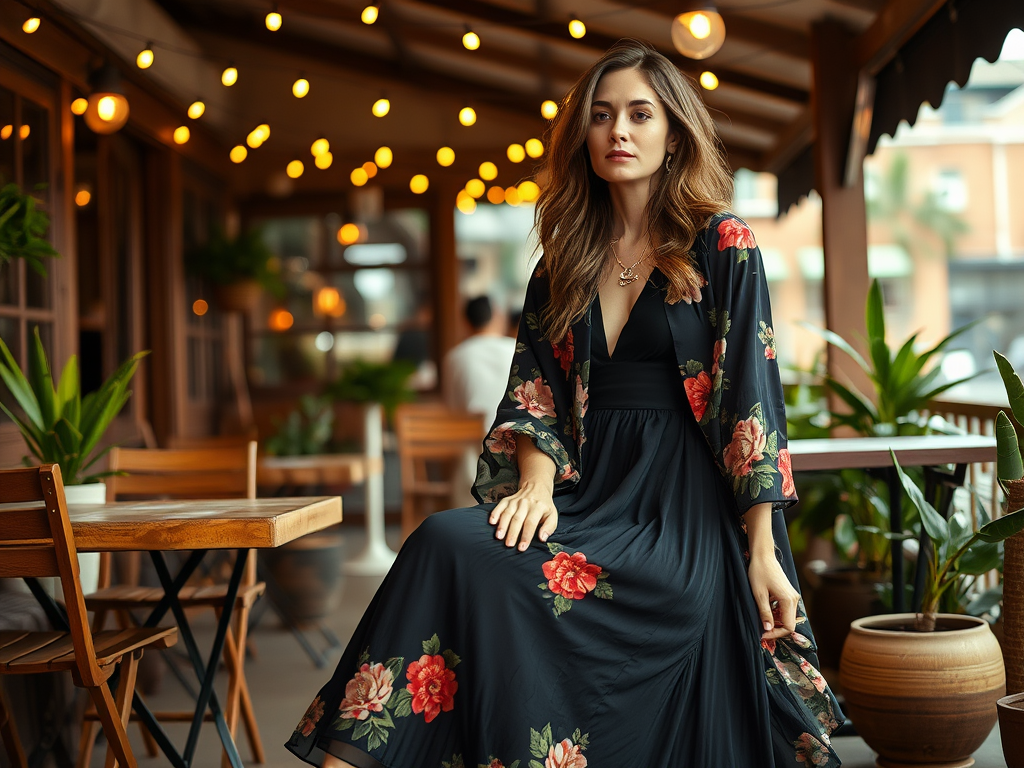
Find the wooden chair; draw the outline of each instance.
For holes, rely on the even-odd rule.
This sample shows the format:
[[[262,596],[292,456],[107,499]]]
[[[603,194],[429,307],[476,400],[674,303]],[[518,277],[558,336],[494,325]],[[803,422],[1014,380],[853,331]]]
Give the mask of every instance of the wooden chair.
[[[109,467],[111,471],[126,473],[107,478],[107,499],[111,501],[126,498],[171,498],[175,499],[256,498],[256,441],[232,448],[198,449],[111,449]],[[225,642],[225,662],[228,673],[228,688],[224,711],[225,720],[233,737],[241,713],[254,762],[265,763],[265,756],[244,672],[245,649],[250,612],[256,600],[265,590],[265,583],[256,581],[256,557],[254,551],[249,556],[236,599],[232,620]],[[99,591],[85,597],[87,606],[96,612],[96,622],[102,622],[108,611],[123,615],[132,610],[152,609],[165,596],[161,587],[137,587],[137,571],[130,568],[127,583],[111,586],[109,557],[101,566]],[[207,584],[188,584],[178,593],[183,609],[210,607],[220,616],[227,589],[227,582]],[[79,768],[88,768],[94,737],[95,713],[89,712],[83,732],[79,755]],[[193,712],[158,713],[158,719],[191,721]]]
[[[0,675],[29,674],[70,670],[76,685],[87,689],[108,742],[106,767],[138,768],[126,734],[138,664],[145,647],[166,648],[177,642],[177,628],[140,628],[91,632],[80,582],[76,548],[69,520],[59,466],[45,465],[35,468],[0,471],[0,504],[12,505],[0,511],[0,577],[60,577],[69,631],[38,632],[0,631]],[[26,768],[27,764],[8,705],[0,687],[0,733],[11,763],[18,768]],[[116,692],[113,696],[107,681],[120,665]]]
[[[450,506],[455,480],[460,477],[457,468],[469,452],[479,453],[484,429],[481,415],[450,410],[437,404],[405,404],[396,409],[395,426],[400,464],[403,499],[402,510],[402,535],[405,539],[426,515]]]

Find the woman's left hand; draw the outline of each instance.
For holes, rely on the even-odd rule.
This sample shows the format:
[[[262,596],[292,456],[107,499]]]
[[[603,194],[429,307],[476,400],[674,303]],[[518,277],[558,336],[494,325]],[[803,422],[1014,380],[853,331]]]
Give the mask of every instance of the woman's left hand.
[[[793,587],[773,552],[752,557],[748,567],[748,579],[753,596],[757,605],[762,624],[764,640],[779,639],[787,637],[796,630],[797,611],[800,595]]]

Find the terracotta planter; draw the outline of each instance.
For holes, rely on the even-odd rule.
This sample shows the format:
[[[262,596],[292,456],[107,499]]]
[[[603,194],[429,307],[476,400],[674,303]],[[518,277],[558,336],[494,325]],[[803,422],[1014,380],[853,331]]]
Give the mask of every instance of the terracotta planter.
[[[1008,768],[1024,768],[1024,694],[1016,694],[1002,698],[998,702],[998,715],[1003,754]]]
[[[963,768],[975,764],[971,754],[981,746],[997,720],[995,703],[1005,692],[1005,677],[1000,647],[984,619],[939,613],[936,632],[913,632],[914,614],[895,614],[854,620],[842,654],[839,676],[846,699],[845,709],[864,741],[879,754],[877,765],[887,768],[926,766],[933,768]]]
[[[214,287],[217,302],[222,310],[228,312],[238,312],[247,313],[256,309],[262,294],[262,286],[255,280],[248,279],[227,285],[219,285]]]

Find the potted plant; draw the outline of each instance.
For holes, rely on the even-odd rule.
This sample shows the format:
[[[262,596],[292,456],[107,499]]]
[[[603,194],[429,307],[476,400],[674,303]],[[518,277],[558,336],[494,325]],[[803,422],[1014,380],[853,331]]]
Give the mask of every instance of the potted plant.
[[[994,569],[1001,559],[1000,543],[1024,529],[1024,510],[1017,509],[992,521],[979,509],[979,527],[975,529],[966,510],[955,510],[948,521],[929,502],[913,479],[902,470],[893,452],[892,458],[906,494],[910,497],[930,546],[919,553],[928,563],[921,614],[876,615],[854,621],[840,661],[840,680],[846,699],[845,708],[863,738],[887,766],[917,765],[925,754],[931,766],[970,766],[970,756],[989,734],[996,721],[995,703],[1005,691],[1005,677],[1001,650],[986,621],[977,617],[938,612],[945,597],[956,593],[965,580]]]
[[[272,254],[263,239],[262,232],[257,229],[251,229],[230,239],[222,230],[212,230],[205,244],[194,249],[187,254],[186,264],[191,272],[213,284],[218,303],[224,311],[247,312],[254,310],[264,289],[277,296],[283,295],[283,285],[277,272],[271,268]]]
[[[110,473],[92,469],[110,448],[99,446],[105,432],[132,394],[128,387],[141,359],[148,351],[139,352],[128,359],[94,392],[82,396],[76,355],[72,355],[63,369],[56,387],[37,326],[28,350],[28,374],[22,371],[6,344],[0,338],[0,377],[20,410],[15,411],[0,402],[0,408],[18,427],[31,455],[23,458],[25,465],[52,463],[60,465],[68,501],[82,503],[104,503],[106,486],[100,481]],[[98,555],[81,555],[83,591],[95,591],[98,577]]]
[[[331,440],[335,417],[331,401],[327,398],[307,396],[300,398],[299,407],[291,412],[283,423],[276,421],[278,430],[264,445],[267,454],[273,456],[295,456],[320,454],[325,452]]]
[[[43,276],[47,274],[43,259],[60,256],[45,238],[50,222],[46,213],[38,208],[36,199],[32,195],[22,194],[17,184],[9,183],[0,187],[0,265],[8,263],[13,258],[23,258],[30,267]]]

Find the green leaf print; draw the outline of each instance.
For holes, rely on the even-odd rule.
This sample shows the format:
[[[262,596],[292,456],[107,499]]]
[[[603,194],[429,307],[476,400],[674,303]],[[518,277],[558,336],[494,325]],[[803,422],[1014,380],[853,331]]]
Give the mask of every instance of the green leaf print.
[[[581,750],[586,750],[589,746],[589,733],[585,734],[581,733],[581,729],[577,728],[574,732],[571,740],[576,744],[580,746]]]
[[[773,461],[776,461],[778,457],[778,432],[773,430],[767,438],[766,443],[765,452],[770,456]]]
[[[412,714],[411,704],[412,700],[412,694],[408,689],[402,688],[393,695],[386,705],[393,710],[396,717],[406,717]]]
[[[385,667],[391,672],[393,680],[398,680],[401,676],[404,665],[404,657],[394,657],[389,659],[385,663]]]
[[[362,664],[369,663],[370,658],[369,647],[367,647],[360,655],[357,662],[357,666],[362,666]]]
[[[571,609],[574,601],[568,599],[561,595],[556,595],[554,601],[553,613],[557,617]]]
[[[703,365],[700,361],[692,360],[688,360],[685,366],[686,375],[691,376],[695,376],[703,371]]]
[[[450,649],[446,649],[442,654],[445,660],[448,669],[454,669],[461,661],[460,657],[455,652]]]
[[[440,652],[440,642],[437,634],[435,633],[428,641],[424,641],[422,645],[423,653],[427,655],[438,655]]]
[[[525,318],[528,328],[532,330],[539,330],[540,326],[539,316],[535,313],[526,313]]]
[[[774,685],[778,685],[782,684],[782,680],[777,670],[775,668],[766,670],[766,677],[770,684]]]
[[[338,716],[332,724],[332,730],[343,731],[348,730],[354,727],[356,720],[349,718],[343,718]]]
[[[552,555],[556,555],[564,550],[565,550],[565,546],[554,542],[548,542],[547,547],[549,551]]]
[[[599,580],[597,583],[593,593],[597,598],[606,599],[613,599],[613,590],[611,586],[607,581]]]
[[[521,342],[517,342],[515,349],[515,354],[521,354],[525,352],[527,348],[525,344]]]
[[[749,412],[749,416],[756,417],[763,427],[765,426],[765,420],[764,420],[762,404],[761,402],[757,402],[751,407]]]
[[[373,725],[372,720],[368,719],[367,720],[359,721],[356,726],[352,736],[353,741],[358,740],[368,735],[372,729]]]
[[[394,727],[395,725],[394,721],[390,712],[386,708],[380,713],[375,715],[371,718],[376,727]]]
[[[749,256],[749,253],[747,249],[741,249],[737,251],[737,264],[741,263],[747,260]]]
[[[463,756],[459,754],[453,754],[451,761],[442,761],[442,768],[465,768]]]
[[[541,763],[536,760],[531,760],[529,763],[529,768],[545,768],[545,766]]]
[[[539,732],[532,728],[530,730],[530,753],[535,757],[543,759],[547,756],[551,743],[551,728],[549,723]]]

